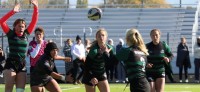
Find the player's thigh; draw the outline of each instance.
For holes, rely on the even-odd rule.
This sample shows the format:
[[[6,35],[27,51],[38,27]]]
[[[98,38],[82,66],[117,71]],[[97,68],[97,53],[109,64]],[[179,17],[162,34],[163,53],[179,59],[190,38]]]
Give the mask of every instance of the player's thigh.
[[[156,81],[155,86],[156,84],[156,92],[164,92],[165,80],[165,78],[157,78]]]
[[[95,86],[90,86],[85,84],[85,88],[86,92],[95,92]]]
[[[5,69],[7,70],[4,70],[4,75],[5,83],[8,84],[13,84],[15,80],[16,76],[16,73],[9,69]]]
[[[7,92],[12,92],[15,80],[16,74],[16,73],[9,69],[5,69],[7,70],[4,70],[4,76],[5,86],[5,90],[7,90]]]
[[[61,88],[60,87],[56,80],[52,79],[46,84],[48,85],[45,85],[45,88],[50,92],[61,92]]]
[[[44,92],[44,87],[36,86],[32,86],[31,88],[31,92]]]
[[[100,91],[101,92],[110,92],[110,89],[109,84],[107,80],[102,80],[104,81],[99,81],[99,83],[97,85]]]
[[[153,82],[149,82],[150,86],[150,88],[151,92],[155,92],[155,82],[151,81]]]
[[[26,80],[26,72],[19,72],[18,74],[17,72],[16,79],[16,87],[19,88],[25,88]]]

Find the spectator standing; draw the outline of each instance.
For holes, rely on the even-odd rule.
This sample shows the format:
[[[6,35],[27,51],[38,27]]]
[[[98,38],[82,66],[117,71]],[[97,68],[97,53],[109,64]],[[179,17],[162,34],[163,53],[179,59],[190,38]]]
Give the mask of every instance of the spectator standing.
[[[73,44],[72,43],[71,39],[67,39],[65,42],[63,49],[63,54],[64,52],[65,57],[71,57],[72,59],[71,49]],[[65,62],[65,67],[66,75],[70,74],[68,73],[73,73],[72,69],[73,71],[73,62]]]
[[[186,39],[187,38],[183,37],[182,36],[180,44],[178,45],[177,54],[176,66],[179,67],[179,82],[183,82],[182,79],[182,71],[184,70],[185,77],[185,81],[187,84],[188,80],[188,68],[191,68],[190,57],[188,47],[186,43]]]
[[[114,70],[116,66],[117,65],[115,65],[112,63],[106,63],[106,71],[107,77],[110,82],[112,82],[114,77]],[[108,43],[111,47],[112,46],[114,53],[115,55],[116,53],[115,52],[115,48],[114,43],[112,39],[108,39]]]
[[[126,73],[124,67],[124,62],[123,61],[119,61],[117,64],[117,67],[115,69],[115,75],[117,80],[116,81],[116,82],[120,82],[125,83]],[[119,42],[116,47],[116,54],[118,54],[121,49],[124,48],[124,43],[123,38],[122,40],[120,37]]]
[[[71,50],[73,57],[74,60],[73,61],[74,71],[73,76],[74,80],[74,84],[80,83],[79,84],[82,82],[80,80],[83,74],[84,68],[84,64],[86,56],[85,55],[85,48],[81,41],[81,39],[79,35],[77,35],[76,38],[76,42],[73,46]]]
[[[91,43],[92,42],[88,39],[85,40],[85,44],[86,56],[88,54],[90,49]]]

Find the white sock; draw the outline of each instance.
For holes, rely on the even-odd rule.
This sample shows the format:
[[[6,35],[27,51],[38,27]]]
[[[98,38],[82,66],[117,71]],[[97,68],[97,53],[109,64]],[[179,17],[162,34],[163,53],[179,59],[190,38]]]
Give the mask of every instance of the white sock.
[[[24,89],[22,88],[16,88],[16,92],[24,92]]]

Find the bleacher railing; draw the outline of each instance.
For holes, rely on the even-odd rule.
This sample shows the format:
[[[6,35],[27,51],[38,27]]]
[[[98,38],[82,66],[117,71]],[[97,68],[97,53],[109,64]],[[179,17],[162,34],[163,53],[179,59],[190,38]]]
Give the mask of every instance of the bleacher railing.
[[[194,53],[194,46],[196,42],[197,35],[199,23],[198,25],[198,19],[200,11],[200,2],[198,2],[197,7],[197,9],[195,13],[195,17],[192,31],[192,56]]]
[[[52,40],[55,42],[59,42],[60,40],[60,44],[59,47],[62,47],[63,46],[62,42],[63,44],[63,35],[62,31],[63,33],[62,26],[59,26],[54,29],[54,34],[55,38]]]

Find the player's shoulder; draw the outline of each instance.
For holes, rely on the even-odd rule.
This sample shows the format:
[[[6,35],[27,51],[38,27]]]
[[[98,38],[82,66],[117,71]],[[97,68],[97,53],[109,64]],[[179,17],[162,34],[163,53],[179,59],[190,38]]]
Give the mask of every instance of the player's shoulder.
[[[146,43],[146,47],[148,47],[154,44],[153,43],[152,41],[148,43]]]

